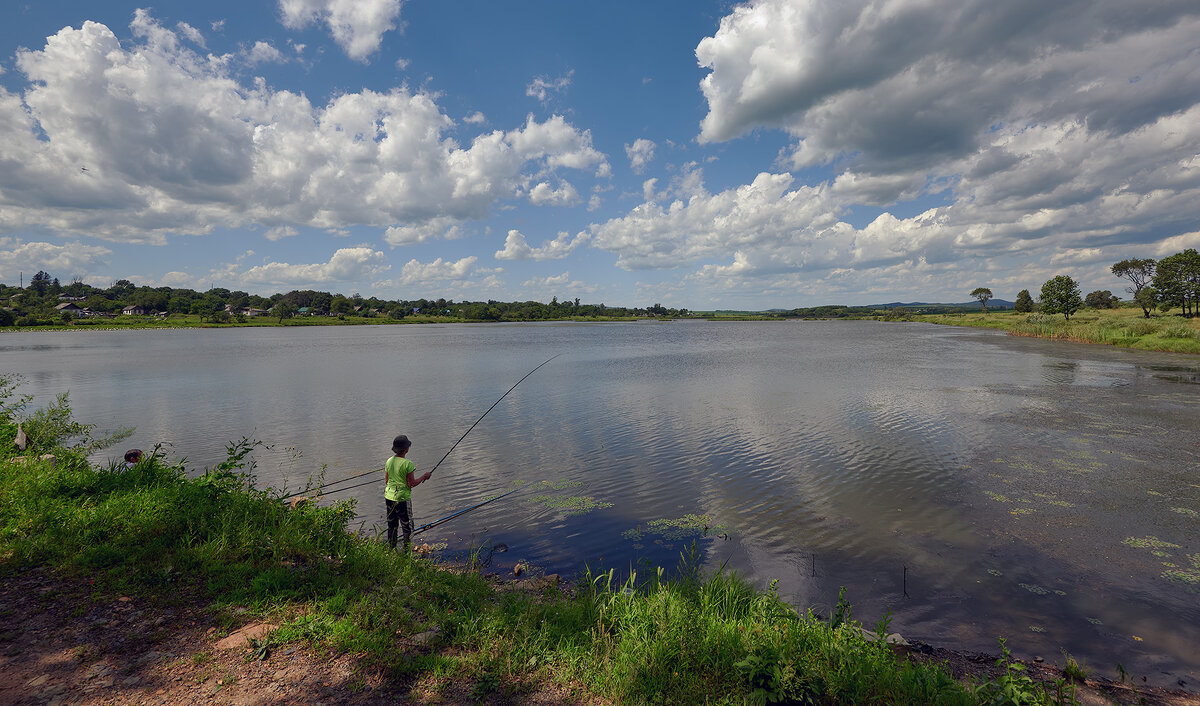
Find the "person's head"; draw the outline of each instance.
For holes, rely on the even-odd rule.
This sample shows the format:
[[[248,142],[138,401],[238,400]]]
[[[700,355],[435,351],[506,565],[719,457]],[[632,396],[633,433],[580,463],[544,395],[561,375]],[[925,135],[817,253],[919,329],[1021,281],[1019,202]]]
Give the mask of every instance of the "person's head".
[[[411,442],[406,435],[397,435],[394,439],[392,447],[393,454],[402,455],[408,451],[411,446]]]
[[[134,449],[127,450],[124,456],[125,463],[137,463],[142,459],[143,453],[140,449]]]

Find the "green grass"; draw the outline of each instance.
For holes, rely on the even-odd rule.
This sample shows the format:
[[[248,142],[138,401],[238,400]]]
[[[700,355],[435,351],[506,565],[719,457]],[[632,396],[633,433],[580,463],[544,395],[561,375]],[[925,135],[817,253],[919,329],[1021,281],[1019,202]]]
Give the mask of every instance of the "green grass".
[[[1014,335],[1118,346],[1144,350],[1186,353],[1200,353],[1200,319],[1186,319],[1175,315],[1157,314],[1146,319],[1139,308],[1120,308],[1116,309],[1081,309],[1068,321],[1062,315],[1023,314],[1007,311],[984,314],[979,312],[943,315],[915,315],[914,320],[938,324],[1003,329]]]
[[[346,530],[354,515],[352,503],[291,509],[252,484],[252,443],[231,444],[227,461],[199,474],[154,454],[131,470],[90,465],[81,452],[59,448],[57,462],[16,462],[6,450],[0,460],[0,577],[38,566],[95,580],[96,590],[137,596],[149,606],[186,599],[206,608],[215,622],[230,627],[239,621],[235,607],[282,624],[254,647],[263,654],[280,644],[295,643],[356,655],[364,666],[382,667],[395,681],[449,688],[467,683],[473,699],[498,692],[512,699],[547,684],[619,703],[834,703],[965,704],[987,702],[1004,686],[998,680],[964,687],[940,667],[909,663],[880,640],[866,640],[843,598],[830,622],[791,608],[771,589],[761,592],[732,572],[703,575],[696,546],[683,554],[676,572],[658,570],[618,579],[613,571],[582,576],[573,592],[548,589],[541,595],[497,590],[476,572],[454,572]],[[1051,698],[1040,685],[1025,684],[1030,700],[1003,703],[1042,703]],[[432,635],[423,647],[414,647],[414,635]],[[886,635],[886,618],[876,628]]]

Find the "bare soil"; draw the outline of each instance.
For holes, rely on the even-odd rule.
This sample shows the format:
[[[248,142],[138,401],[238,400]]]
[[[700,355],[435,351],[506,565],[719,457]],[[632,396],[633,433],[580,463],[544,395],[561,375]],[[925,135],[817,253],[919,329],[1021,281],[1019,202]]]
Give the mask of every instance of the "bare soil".
[[[100,592],[87,580],[37,568],[6,577],[0,587],[0,704],[24,705],[95,704],[393,704],[399,702],[423,704],[571,704],[604,703],[558,687],[517,683],[481,690],[477,684],[430,677],[397,677],[370,663],[364,655],[327,653],[304,646],[286,645],[264,651],[249,639],[272,628],[244,613],[212,612],[200,594],[182,587],[149,600]],[[1200,695],[1091,680],[1080,691],[1082,704],[1135,703],[1200,706]],[[907,651],[914,660],[942,662],[960,679],[982,679],[996,674],[995,656],[957,652],[916,644]],[[419,636],[398,638],[397,649],[412,654],[429,651]],[[1034,677],[1052,681],[1062,673],[1047,665],[1031,665]]]

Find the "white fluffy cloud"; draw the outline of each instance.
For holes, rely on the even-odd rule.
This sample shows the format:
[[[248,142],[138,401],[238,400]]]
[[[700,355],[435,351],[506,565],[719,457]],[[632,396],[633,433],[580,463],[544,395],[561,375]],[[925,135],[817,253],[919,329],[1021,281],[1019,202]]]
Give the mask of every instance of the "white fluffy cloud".
[[[540,182],[529,191],[529,201],[537,206],[570,206],[580,202],[580,196],[572,184],[563,181],[557,189],[546,182]]]
[[[715,34],[697,46],[697,58],[712,71],[701,84],[710,109],[701,126],[701,141],[729,140],[757,129],[782,129],[797,139],[780,164],[796,169],[829,164],[834,175],[826,182],[796,186],[790,174],[760,173],[752,183],[713,194],[696,185],[700,170],[686,169],[662,192],[656,178],[644,182],[644,202],[623,216],[591,226],[592,246],[614,252],[624,269],[696,267],[692,281],[720,290],[753,292],[757,299],[828,292],[955,291],[962,278],[989,278],[998,286],[1055,274],[1050,267],[1070,267],[1077,275],[1103,277],[1104,262],[1190,243],[1200,205],[1200,73],[1194,72],[1200,5],[1168,1],[1134,12],[1117,0],[993,4],[975,0],[754,0],[734,8]],[[865,205],[905,210],[911,217],[885,211],[860,228],[845,222]]]
[[[238,275],[237,280],[252,285],[286,285],[295,286],[341,282],[350,282],[377,277],[390,268],[385,254],[367,247],[339,248],[327,262],[323,263],[294,265],[285,263],[272,262],[252,267]]]
[[[560,232],[555,239],[545,241],[539,248],[533,248],[529,246],[524,235],[517,230],[510,230],[507,235],[504,249],[495,252],[494,257],[501,260],[523,260],[532,259],[536,261],[563,259],[576,249],[586,242],[589,237],[587,233],[580,233],[573,237],[566,232]]]
[[[325,25],[339,46],[353,59],[364,61],[379,49],[384,32],[396,29],[401,7],[401,0],[279,0],[279,7],[285,27],[297,29],[316,23]]]
[[[399,284],[406,285],[426,285],[439,282],[460,280],[464,280],[477,270],[476,265],[477,259],[474,255],[455,261],[444,261],[441,257],[429,263],[422,263],[415,259],[410,260],[403,266],[399,280]]]
[[[645,168],[654,158],[656,146],[653,141],[643,138],[639,138],[632,143],[625,145],[625,152],[630,162],[631,168],[635,173],[641,174]]]
[[[55,273],[64,273],[71,277],[85,276],[106,265],[106,258],[113,252],[104,246],[86,245],[76,242],[61,245],[45,242],[27,242],[13,237],[0,237],[0,281],[14,283],[19,280],[19,273],[24,272],[26,281],[39,270]]]
[[[304,95],[240,83],[228,73],[228,57],[202,56],[180,46],[177,35],[140,10],[132,23],[138,42],[126,49],[106,26],[88,21],[80,29],[66,28],[48,39],[44,49],[19,52],[16,63],[30,83],[23,94],[0,91],[0,231],[39,226],[62,232],[82,232],[114,240],[160,242],[170,233],[205,233],[216,227],[303,226],[332,230],[354,225],[416,229],[485,217],[493,203],[525,192],[555,169],[602,170],[608,162],[592,145],[590,134],[555,116],[540,122],[531,117],[518,129],[485,131],[465,146],[443,134],[454,126],[430,94],[401,90],[341,94],[324,105],[313,105]],[[550,192],[547,203],[570,197],[570,192]]]

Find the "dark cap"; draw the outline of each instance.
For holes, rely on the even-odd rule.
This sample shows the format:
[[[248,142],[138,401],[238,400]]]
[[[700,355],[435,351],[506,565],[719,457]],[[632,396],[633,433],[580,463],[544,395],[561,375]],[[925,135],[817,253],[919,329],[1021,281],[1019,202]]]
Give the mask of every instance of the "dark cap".
[[[394,438],[392,450],[395,454],[401,452],[411,447],[411,442],[406,435],[399,435]]]
[[[125,461],[129,463],[136,463],[142,458],[143,452],[138,448],[127,450],[124,456]]]

